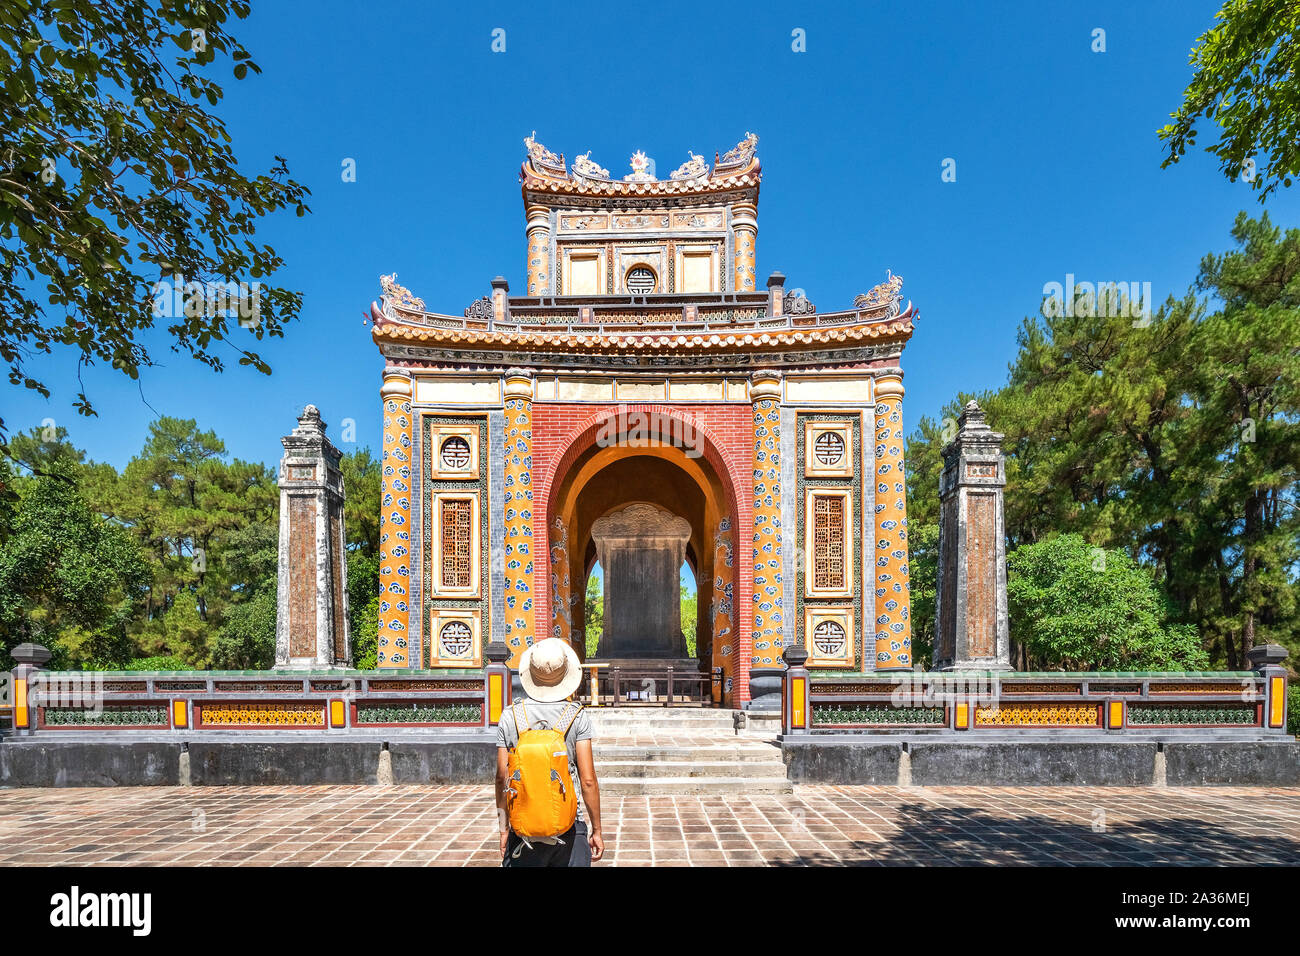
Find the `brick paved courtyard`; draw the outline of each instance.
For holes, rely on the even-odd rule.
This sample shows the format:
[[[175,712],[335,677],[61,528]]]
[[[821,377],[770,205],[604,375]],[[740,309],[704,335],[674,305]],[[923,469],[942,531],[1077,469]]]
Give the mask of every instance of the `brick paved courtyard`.
[[[790,796],[611,796],[604,802],[607,865],[748,865],[832,864],[937,865],[981,863],[1067,865],[1300,864],[1300,789],[971,788],[808,787]],[[497,865],[495,818],[488,787],[331,787],[51,789],[0,790],[0,865],[95,864],[125,865]]]

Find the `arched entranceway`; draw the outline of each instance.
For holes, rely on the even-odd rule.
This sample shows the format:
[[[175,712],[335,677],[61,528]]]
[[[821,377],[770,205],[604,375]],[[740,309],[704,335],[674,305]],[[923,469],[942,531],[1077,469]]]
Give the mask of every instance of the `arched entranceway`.
[[[662,411],[616,414],[586,428],[568,448],[551,484],[547,502],[551,595],[551,635],[568,639],[585,659],[593,648],[595,660],[626,661],[629,666],[671,662],[678,673],[710,673],[721,667],[724,699],[730,702],[739,681],[748,680],[748,661],[740,661],[735,623],[737,498],[733,479],[717,450],[689,419]],[[603,598],[603,631],[598,643],[588,631],[585,585],[599,563]],[[679,576],[696,605],[693,642],[680,628]]]

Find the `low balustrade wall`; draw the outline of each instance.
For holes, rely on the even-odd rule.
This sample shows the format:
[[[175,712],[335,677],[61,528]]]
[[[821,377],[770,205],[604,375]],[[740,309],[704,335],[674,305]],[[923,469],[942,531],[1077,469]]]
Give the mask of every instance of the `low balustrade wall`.
[[[356,671],[294,672],[110,672],[26,670],[14,680],[14,731],[21,735],[37,734],[55,736],[64,731],[122,731],[179,732],[197,736],[207,731],[329,731],[448,728],[461,730],[493,727],[510,692],[509,672],[503,665],[491,664],[483,670],[383,672]]]
[[[961,673],[850,675],[805,670],[801,665],[787,666],[783,687],[783,732],[787,735],[863,734],[907,732],[958,735],[979,732],[988,734],[1062,736],[1085,730],[1117,734],[1207,732],[1257,736],[1262,732],[1286,733],[1286,670],[1270,666],[1258,671],[1221,672]]]

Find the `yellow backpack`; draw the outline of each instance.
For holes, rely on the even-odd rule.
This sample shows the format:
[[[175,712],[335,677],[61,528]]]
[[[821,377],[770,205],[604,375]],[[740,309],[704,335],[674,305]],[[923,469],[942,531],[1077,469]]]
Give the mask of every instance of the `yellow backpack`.
[[[555,837],[574,827],[577,811],[577,796],[570,776],[568,754],[565,738],[569,728],[582,709],[580,704],[571,701],[551,728],[532,729],[522,703],[512,706],[519,741],[508,753],[508,813],[511,830],[524,839]],[[524,709],[522,723],[516,708]]]

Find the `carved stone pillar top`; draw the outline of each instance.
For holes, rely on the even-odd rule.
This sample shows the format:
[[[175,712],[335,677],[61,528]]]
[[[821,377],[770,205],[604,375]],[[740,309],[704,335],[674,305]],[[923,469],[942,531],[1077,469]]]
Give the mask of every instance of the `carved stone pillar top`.
[[[772,370],[759,370],[751,373],[750,384],[750,393],[751,401],[758,401],[766,399],[781,399],[781,376],[779,372]]]
[[[944,466],[940,479],[940,498],[944,497],[958,487],[981,486],[992,488],[1000,488],[1006,485],[1005,461],[1002,451],[1003,434],[995,432],[987,425],[983,411],[973,399],[968,402],[959,418],[957,434],[942,450]]]
[[[504,398],[507,400],[515,398],[533,399],[533,379],[530,373],[524,370],[511,368],[507,370],[504,377]]]
[[[684,560],[686,544],[691,536],[691,524],[682,518],[648,503],[636,503],[604,516],[593,523],[591,533],[597,547],[599,557],[603,565],[608,547],[612,544],[626,545],[631,544],[641,548],[664,548],[673,551],[679,563]]]

